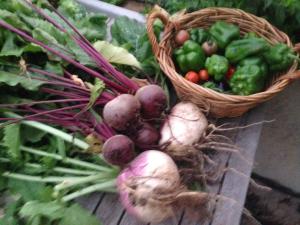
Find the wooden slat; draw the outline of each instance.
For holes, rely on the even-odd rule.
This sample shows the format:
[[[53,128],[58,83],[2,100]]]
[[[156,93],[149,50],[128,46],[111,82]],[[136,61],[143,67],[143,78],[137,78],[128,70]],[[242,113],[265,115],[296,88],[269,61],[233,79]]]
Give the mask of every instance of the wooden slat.
[[[120,221],[123,214],[123,207],[122,207],[117,194],[105,194],[100,204],[96,210],[95,214],[97,218],[101,221],[103,225],[117,225],[119,221]]]
[[[90,212],[93,213],[96,209],[103,196],[103,193],[97,192],[96,192],[89,195],[81,197],[77,199],[76,200],[77,204],[78,202],[79,204]]]
[[[130,215],[129,214],[124,212],[124,214],[122,218],[122,219],[118,225],[147,225],[147,223],[144,223],[138,220],[134,217]]]
[[[223,176],[220,180],[220,182],[216,182],[218,183],[208,185],[207,190],[207,192],[212,193],[218,194],[221,191],[222,183],[224,179],[224,177]],[[234,118],[232,119],[223,119],[218,121],[217,124],[220,125],[225,123],[229,123],[232,127],[239,125],[242,119],[243,118]],[[216,160],[219,160],[221,165],[225,167],[228,162],[229,158],[230,158],[230,154],[226,153],[227,154],[219,153],[215,155]],[[189,218],[185,215],[184,216],[180,224],[181,225],[191,225],[195,224],[196,225],[201,223],[199,221],[195,221]],[[230,138],[230,139],[234,141],[236,136],[238,132],[238,130],[234,130],[230,132],[226,132],[226,136]],[[201,224],[203,225],[207,225],[210,224],[211,220],[208,220]]]
[[[255,154],[263,124],[259,124],[242,130],[238,134],[236,144],[241,147],[241,153],[247,161],[243,160],[238,154],[232,154],[228,163],[228,167],[233,168],[240,173],[229,171],[227,172],[223,182],[221,191],[220,195],[227,197],[235,201],[221,201],[217,206],[211,225],[239,225],[249,183]],[[248,113],[245,125],[254,123],[264,120],[264,107],[263,105]]]

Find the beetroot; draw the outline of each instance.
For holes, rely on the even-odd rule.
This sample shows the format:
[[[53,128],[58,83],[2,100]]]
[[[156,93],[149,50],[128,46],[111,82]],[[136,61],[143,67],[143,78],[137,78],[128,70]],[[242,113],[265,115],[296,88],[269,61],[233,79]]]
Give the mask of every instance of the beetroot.
[[[136,92],[136,96],[139,101],[140,101],[141,105],[141,113],[143,117],[149,119],[156,118],[160,118],[162,112],[166,109],[167,105],[167,97],[164,91],[160,86],[156,85],[148,85],[141,88]]]
[[[141,149],[144,150],[148,150],[152,149],[158,145],[158,141],[160,137],[160,135],[156,128],[151,125],[148,123],[143,123],[141,127],[136,133],[134,137],[135,144]]]
[[[105,160],[111,164],[121,166],[125,165],[134,159],[135,155],[134,146],[134,144],[127,136],[123,135],[115,135],[108,139],[104,144],[102,150],[103,156]]]
[[[111,127],[119,131],[124,131],[130,129],[130,127],[135,126],[138,121],[140,114],[140,108],[141,106],[139,102],[135,96],[128,94],[122,94],[110,101],[104,106],[103,113],[103,117],[105,122]]]

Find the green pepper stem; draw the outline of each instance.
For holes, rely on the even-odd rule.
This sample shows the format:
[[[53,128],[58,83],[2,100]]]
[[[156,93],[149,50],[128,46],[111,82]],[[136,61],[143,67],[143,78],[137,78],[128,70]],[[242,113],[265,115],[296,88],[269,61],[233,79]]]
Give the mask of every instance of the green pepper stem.
[[[86,162],[76,159],[69,158],[67,157],[63,157],[57,154],[44,152],[39,150],[23,146],[19,146],[22,151],[37,155],[41,156],[45,156],[51,158],[62,161],[63,163],[72,164],[78,166],[84,167],[90,169],[100,171],[104,171],[108,172],[113,171],[116,169],[97,165],[92,163]]]
[[[108,178],[114,178],[111,174],[105,173],[100,173],[102,174],[97,174],[88,176],[81,179],[78,179],[67,182],[63,182],[59,184],[54,187],[55,191],[59,191],[70,188],[71,187],[82,184],[99,180],[99,179]]]
[[[21,123],[38,129],[46,132],[53,135],[58,137],[80,148],[85,150],[88,149],[89,145],[85,142],[79,139],[74,137],[71,135],[67,133],[57,129],[45,124],[39,122],[33,121],[29,121],[23,120],[25,121],[21,121]],[[17,114],[10,112],[5,112],[4,114],[10,117],[15,118],[23,118]]]
[[[62,199],[63,202],[67,202],[74,199],[79,197],[96,191],[100,191],[115,190],[116,179],[112,179],[114,180],[109,180],[109,181],[93,185],[90,186],[79,190],[65,196]]]
[[[299,56],[296,56],[292,54],[288,54],[288,57],[298,61],[299,63],[300,61],[300,60]]]

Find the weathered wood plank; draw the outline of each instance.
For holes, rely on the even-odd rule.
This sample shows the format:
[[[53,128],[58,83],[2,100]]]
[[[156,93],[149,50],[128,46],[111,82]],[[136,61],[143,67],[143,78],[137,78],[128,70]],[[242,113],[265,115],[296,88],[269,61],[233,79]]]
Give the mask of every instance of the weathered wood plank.
[[[117,225],[121,219],[122,216],[124,211],[119,200],[119,196],[116,194],[105,194],[100,204],[96,210],[95,213],[96,217],[99,218],[103,225]]]
[[[225,173],[220,180],[220,182],[217,182],[213,184],[209,184],[207,187],[207,192],[217,194],[221,191],[222,183],[224,179]],[[218,160],[220,163],[220,165],[225,167],[228,162],[230,158],[230,154],[226,153],[219,153],[214,156],[214,160]],[[237,118],[225,119],[220,120],[215,123],[216,124],[220,125],[225,123],[229,123],[231,127],[232,127],[236,126],[240,124],[242,119],[241,117]],[[184,215],[180,225],[189,225],[196,224],[194,225],[200,224],[200,221],[195,221],[190,218],[189,219],[187,215]],[[238,132],[238,130],[232,130],[234,131],[226,132],[226,136],[232,140],[234,141]],[[202,223],[202,225],[206,225],[210,224],[211,220],[211,219],[208,220]],[[213,210],[214,212],[215,208],[215,206]]]
[[[123,215],[122,219],[118,225],[147,225],[147,223],[144,223],[138,220],[134,217],[130,215],[129,214],[124,212],[124,217]]]
[[[76,200],[77,204],[78,202],[79,204],[90,212],[93,213],[96,209],[98,205],[102,199],[104,194],[99,192],[96,192],[89,195],[81,197],[77,199]]]
[[[244,205],[245,200],[251,173],[254,158],[260,135],[261,129],[263,125],[259,124],[242,130],[239,132],[236,140],[236,144],[241,148],[241,153],[245,160],[241,159],[241,157],[237,154],[232,154],[228,163],[228,167],[235,169],[238,172],[229,171],[227,172],[222,185],[222,189],[220,195],[227,197],[235,201],[220,201],[216,208],[216,210],[211,225],[239,225],[242,212]],[[253,110],[248,113],[245,121],[245,125],[255,123],[263,120],[265,107],[262,105]]]

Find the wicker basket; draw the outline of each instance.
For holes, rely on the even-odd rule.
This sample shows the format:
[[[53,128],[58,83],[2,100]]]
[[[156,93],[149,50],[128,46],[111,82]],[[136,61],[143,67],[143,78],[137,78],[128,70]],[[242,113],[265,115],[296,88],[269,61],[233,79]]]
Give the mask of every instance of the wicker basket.
[[[147,29],[149,38],[152,45],[153,51],[159,63],[161,68],[170,79],[175,88],[178,95],[181,100],[187,100],[193,102],[205,110],[209,110],[210,114],[216,117],[234,117],[239,116],[260,103],[268,100],[284,89],[290,83],[294,80],[300,77],[300,71],[297,71],[297,61],[295,61],[288,71],[282,74],[274,74],[274,78],[269,84],[266,90],[262,92],[247,96],[242,96],[219,93],[188,81],[181,75],[177,73],[172,58],[172,51],[174,47],[174,35],[178,30],[199,27],[207,28],[213,24],[216,20],[223,20],[235,24],[239,26],[242,34],[252,31],[265,38],[269,43],[274,44],[280,42],[285,43],[296,51],[300,51],[300,43],[294,46],[287,35],[273,26],[264,19],[245,12],[239,9],[221,8],[208,8],[190,13],[179,13],[175,16],[170,17],[167,12],[157,6],[149,15],[147,21]],[[158,18],[165,24],[164,36],[158,44],[153,28],[153,23]]]

